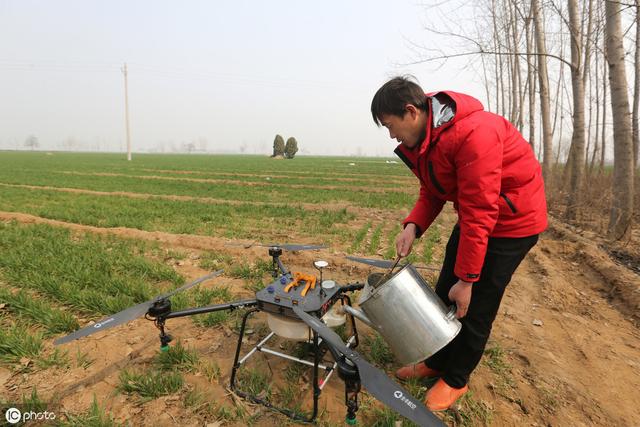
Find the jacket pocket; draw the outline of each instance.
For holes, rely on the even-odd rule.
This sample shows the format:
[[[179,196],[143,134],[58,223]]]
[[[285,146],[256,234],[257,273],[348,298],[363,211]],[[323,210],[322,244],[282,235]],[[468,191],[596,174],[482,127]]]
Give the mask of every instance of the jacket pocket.
[[[440,193],[445,194],[446,192],[442,186],[438,181],[435,174],[432,161],[428,161],[428,171],[429,177],[431,181],[434,186]]]
[[[517,210],[515,206],[511,200],[503,193],[501,191],[500,195],[505,201],[509,207],[512,212],[512,213],[516,214],[517,212]]]

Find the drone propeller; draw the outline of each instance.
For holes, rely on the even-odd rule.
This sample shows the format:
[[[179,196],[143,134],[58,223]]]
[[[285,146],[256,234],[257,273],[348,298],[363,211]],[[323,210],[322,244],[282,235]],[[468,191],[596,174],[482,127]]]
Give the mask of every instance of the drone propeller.
[[[276,244],[278,243],[270,244],[248,243],[249,244],[233,243],[228,243],[227,246],[242,246],[247,249],[253,246],[264,247],[277,247],[288,251],[292,251],[313,250],[327,248],[323,245],[316,245],[294,244]]]
[[[89,335],[102,330],[128,322],[137,318],[145,314],[156,302],[170,297],[177,293],[188,289],[207,280],[214,278],[221,274],[224,270],[219,270],[202,277],[190,283],[184,285],[168,293],[158,296],[153,299],[128,308],[118,313],[105,318],[91,325],[85,327],[54,341],[54,345],[60,345]]]
[[[361,263],[363,263],[375,267],[386,269],[390,268],[394,265],[394,261],[390,260],[386,260],[366,258],[362,258],[350,256],[346,256],[347,259]],[[436,271],[440,271],[440,268],[429,266],[413,266],[418,269],[423,269]],[[401,268],[405,266],[406,264],[398,266]]]
[[[416,399],[408,392],[394,381],[389,378],[386,374],[363,359],[361,355],[354,350],[347,347],[336,333],[318,319],[308,314],[298,306],[293,306],[293,312],[312,329],[321,336],[326,343],[342,354],[357,367],[362,385],[367,389],[369,393],[399,414],[422,426],[443,426],[442,421],[426,409],[423,403]]]

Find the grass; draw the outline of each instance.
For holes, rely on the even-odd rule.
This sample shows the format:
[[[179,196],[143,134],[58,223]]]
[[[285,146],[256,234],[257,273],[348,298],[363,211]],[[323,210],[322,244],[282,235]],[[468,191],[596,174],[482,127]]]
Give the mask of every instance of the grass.
[[[472,427],[480,425],[490,425],[491,423],[493,412],[491,408],[483,401],[476,400],[473,396],[473,392],[469,391],[458,400],[456,410],[447,410],[443,419],[446,423],[453,424],[463,427]]]
[[[402,183],[415,183],[405,167],[398,165],[385,165],[382,159],[360,163],[357,168],[344,168],[349,165],[339,159],[315,158],[301,158],[287,166],[296,168],[306,165],[306,170],[288,171],[285,175],[274,162],[266,157],[232,156],[168,156],[139,155],[134,162],[126,164],[115,156],[106,154],[87,154],[57,153],[46,158],[40,153],[3,153],[0,157],[0,183],[73,188],[107,192],[124,191],[143,194],[191,196],[240,201],[261,202],[282,204],[283,199],[290,203],[330,203],[342,201],[356,206],[394,208],[406,207],[414,202],[415,194],[405,192]],[[386,175],[395,179],[380,180],[381,175]],[[198,182],[188,180],[194,178],[207,180]],[[186,170],[190,174],[174,173]],[[386,187],[386,191],[381,192],[377,189]],[[356,185],[359,191],[351,190]],[[296,186],[291,185],[292,177]],[[245,173],[238,174],[239,169]],[[266,176],[271,178],[267,183]]]
[[[47,410],[48,404],[42,400],[37,391],[37,387],[34,386],[31,390],[30,395],[22,394],[21,402],[22,404],[23,412],[31,412],[29,411],[38,412],[43,412]]]
[[[119,427],[124,425],[117,422],[99,406],[95,394],[91,405],[86,412],[76,415],[65,413],[66,420],[60,420],[55,424],[60,427]]]
[[[396,236],[400,233],[401,229],[401,225],[397,223],[387,235],[388,245],[383,255],[384,259],[394,259],[396,256],[396,251],[395,240]]]
[[[209,289],[198,289],[198,291],[193,293],[191,300],[198,307],[228,302],[234,300],[234,296],[226,285]],[[227,310],[223,310],[204,314],[198,315],[192,317],[193,322],[197,325],[205,327],[212,327],[228,322],[232,317],[232,313]]]
[[[383,228],[386,223],[382,222],[377,225],[372,234],[370,242],[367,249],[367,255],[375,255],[377,252],[380,244]]]
[[[422,257],[422,261],[427,264],[433,263],[433,250],[436,244],[440,243],[441,239],[439,230],[434,223],[427,231],[425,236],[422,237],[423,242]]]
[[[33,293],[30,293],[22,289],[15,293],[4,287],[0,286],[0,303],[6,303],[5,308],[22,319],[28,321],[33,324],[42,326],[47,335],[53,335],[64,332],[69,333],[79,328],[78,322],[71,313],[52,307],[50,302],[43,300]]]
[[[167,351],[162,351],[157,354],[154,361],[157,368],[163,371],[177,370],[189,372],[193,372],[197,367],[199,359],[197,352],[191,349],[185,349],[179,340],[175,345],[169,347]]]
[[[360,246],[367,234],[371,226],[371,222],[369,221],[360,228],[355,234],[353,238],[352,243],[349,249],[349,253],[354,253],[359,251]]]
[[[271,381],[270,375],[268,375],[257,368],[247,368],[239,371],[238,376],[238,387],[244,391],[255,396],[260,396],[264,399],[268,400],[272,394]]]
[[[199,264],[200,268],[211,271],[214,271],[222,268],[232,263],[233,259],[231,256],[223,253],[212,251],[207,251],[202,253],[199,259]]]
[[[213,382],[221,378],[221,369],[216,360],[210,361],[201,360],[198,366],[198,371],[203,374],[205,378],[207,378],[209,382]]]
[[[493,341],[484,351],[483,363],[487,365],[491,370],[501,381],[507,385],[513,385],[513,380],[511,377],[511,365],[506,360],[506,354],[498,342]]]
[[[0,251],[4,254],[0,259],[0,277],[14,286],[33,291],[30,302],[23,294],[3,295],[15,306],[18,315],[28,317],[46,328],[68,331],[73,323],[68,315],[61,314],[52,308],[45,308],[52,301],[72,307],[81,312],[102,315],[114,313],[149,299],[165,290],[169,284],[176,286],[183,284],[183,278],[169,266],[146,259],[143,254],[149,249],[147,243],[108,237],[75,234],[66,229],[42,225],[19,225],[15,223],[0,223]]]
[[[31,332],[23,325],[15,324],[0,328],[0,362],[7,364],[14,364],[19,363],[22,358],[33,359],[37,358],[40,354],[43,344],[43,337],[41,333],[37,332]]]
[[[119,383],[117,387],[118,391],[126,394],[139,396],[144,401],[151,400],[161,396],[175,393],[181,390],[184,384],[184,380],[181,373],[176,371],[167,371],[155,370],[144,372],[135,372],[127,370],[122,370],[119,376]]]
[[[89,357],[87,353],[82,353],[78,347],[75,358],[77,367],[81,367],[85,369],[86,369],[93,364],[94,360]]]
[[[363,340],[367,350],[366,354],[371,361],[380,367],[383,367],[394,362],[395,358],[389,347],[378,333],[374,332],[370,335],[366,335]]]
[[[202,391],[195,389],[189,391],[184,395],[183,402],[185,407],[190,408],[194,412],[200,415],[207,416],[215,416],[216,411],[215,404],[207,398],[207,397]]]

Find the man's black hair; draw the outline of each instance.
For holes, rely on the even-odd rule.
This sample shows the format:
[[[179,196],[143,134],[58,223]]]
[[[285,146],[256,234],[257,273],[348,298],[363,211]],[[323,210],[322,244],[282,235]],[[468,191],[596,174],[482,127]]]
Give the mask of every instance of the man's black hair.
[[[373,98],[371,105],[371,111],[373,119],[377,126],[381,126],[380,119],[382,115],[393,115],[403,117],[406,111],[405,106],[412,103],[416,108],[427,111],[427,103],[425,94],[420,86],[412,80],[410,76],[397,76],[385,83],[376,93]]]

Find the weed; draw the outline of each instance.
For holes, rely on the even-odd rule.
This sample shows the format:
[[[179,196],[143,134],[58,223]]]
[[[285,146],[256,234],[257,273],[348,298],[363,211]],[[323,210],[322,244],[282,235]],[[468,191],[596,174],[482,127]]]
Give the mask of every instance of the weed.
[[[237,417],[237,413],[235,413],[232,409],[227,406],[223,405],[222,405],[215,410],[215,415],[218,420],[227,421],[235,421]]]
[[[43,300],[33,293],[28,293],[22,289],[15,293],[3,287],[0,287],[0,302],[7,304],[9,310],[24,319],[27,319],[37,325],[44,327],[48,335],[53,335],[59,333],[65,332],[69,333],[79,328],[78,322],[71,313],[51,307],[50,303]]]
[[[174,393],[178,391],[182,388],[184,381],[182,376],[179,372],[173,371],[152,371],[140,373],[123,370],[119,376],[119,382],[117,389],[121,392],[128,394],[135,394],[141,397],[143,401],[154,399],[160,396]]]
[[[372,255],[376,255],[380,242],[383,228],[385,225],[384,221],[375,228],[371,236],[371,239],[367,250],[367,254]]]
[[[444,421],[450,423],[454,422],[461,427],[470,427],[480,425],[488,425],[491,423],[492,415],[492,410],[485,402],[474,399],[473,392],[468,392],[458,400],[456,410],[448,409],[445,413]]]
[[[251,369],[245,369],[241,371],[238,376],[238,383],[241,389],[255,396],[260,395],[267,399],[271,396],[271,380],[269,376],[255,368]]]
[[[221,369],[216,361],[207,361],[201,360],[198,366],[197,370],[203,374],[210,382],[217,380],[221,377]]]
[[[7,327],[0,328],[0,361],[5,363],[12,364],[19,362],[22,357],[26,358],[33,359],[38,357],[42,349],[42,334],[37,332],[31,334],[25,327],[18,324],[13,324]]]
[[[45,369],[54,366],[65,368],[69,367],[70,363],[68,355],[68,351],[55,348],[49,355],[45,357],[41,357],[36,361],[36,365],[40,368]]]
[[[84,413],[79,415],[65,414],[67,420],[61,421],[57,425],[61,427],[119,427],[124,425],[119,423],[118,423],[99,406],[95,394],[92,403],[88,410]]]
[[[175,345],[169,347],[167,351],[159,352],[156,356],[155,363],[158,368],[164,371],[173,370],[178,370],[190,372],[194,371],[198,363],[198,355],[194,350],[190,350],[183,347],[179,340]]]
[[[47,403],[42,400],[38,394],[36,386],[34,386],[31,391],[31,395],[27,396],[23,394],[22,397],[22,406],[24,407],[24,411],[27,412],[33,411],[34,412],[44,412],[47,408]]]
[[[378,366],[383,367],[388,364],[393,363],[395,359],[389,347],[379,334],[373,332],[372,335],[366,335],[364,338],[364,343],[368,350],[368,355],[370,356],[370,360],[377,364]]]
[[[226,265],[229,265],[232,261],[232,257],[229,255],[217,252],[207,251],[200,255],[199,264],[200,268],[207,270],[214,271],[222,268]]]
[[[90,358],[88,354],[86,353],[82,353],[78,347],[78,349],[76,355],[76,366],[79,367],[86,369],[93,364],[94,360]]]
[[[371,226],[371,222],[369,221],[360,228],[356,233],[354,237],[351,245],[349,249],[349,253],[354,253],[358,251],[362,242],[367,234]]]
[[[214,416],[216,412],[215,406],[213,402],[209,401],[203,392],[196,389],[187,392],[184,397],[183,402],[186,407],[191,408],[194,412],[205,415],[209,415]]]
[[[508,386],[513,388],[513,379],[511,376],[511,367],[506,360],[506,356],[504,351],[498,342],[492,342],[484,351],[484,363],[488,366],[498,379],[498,388],[503,389]]]

